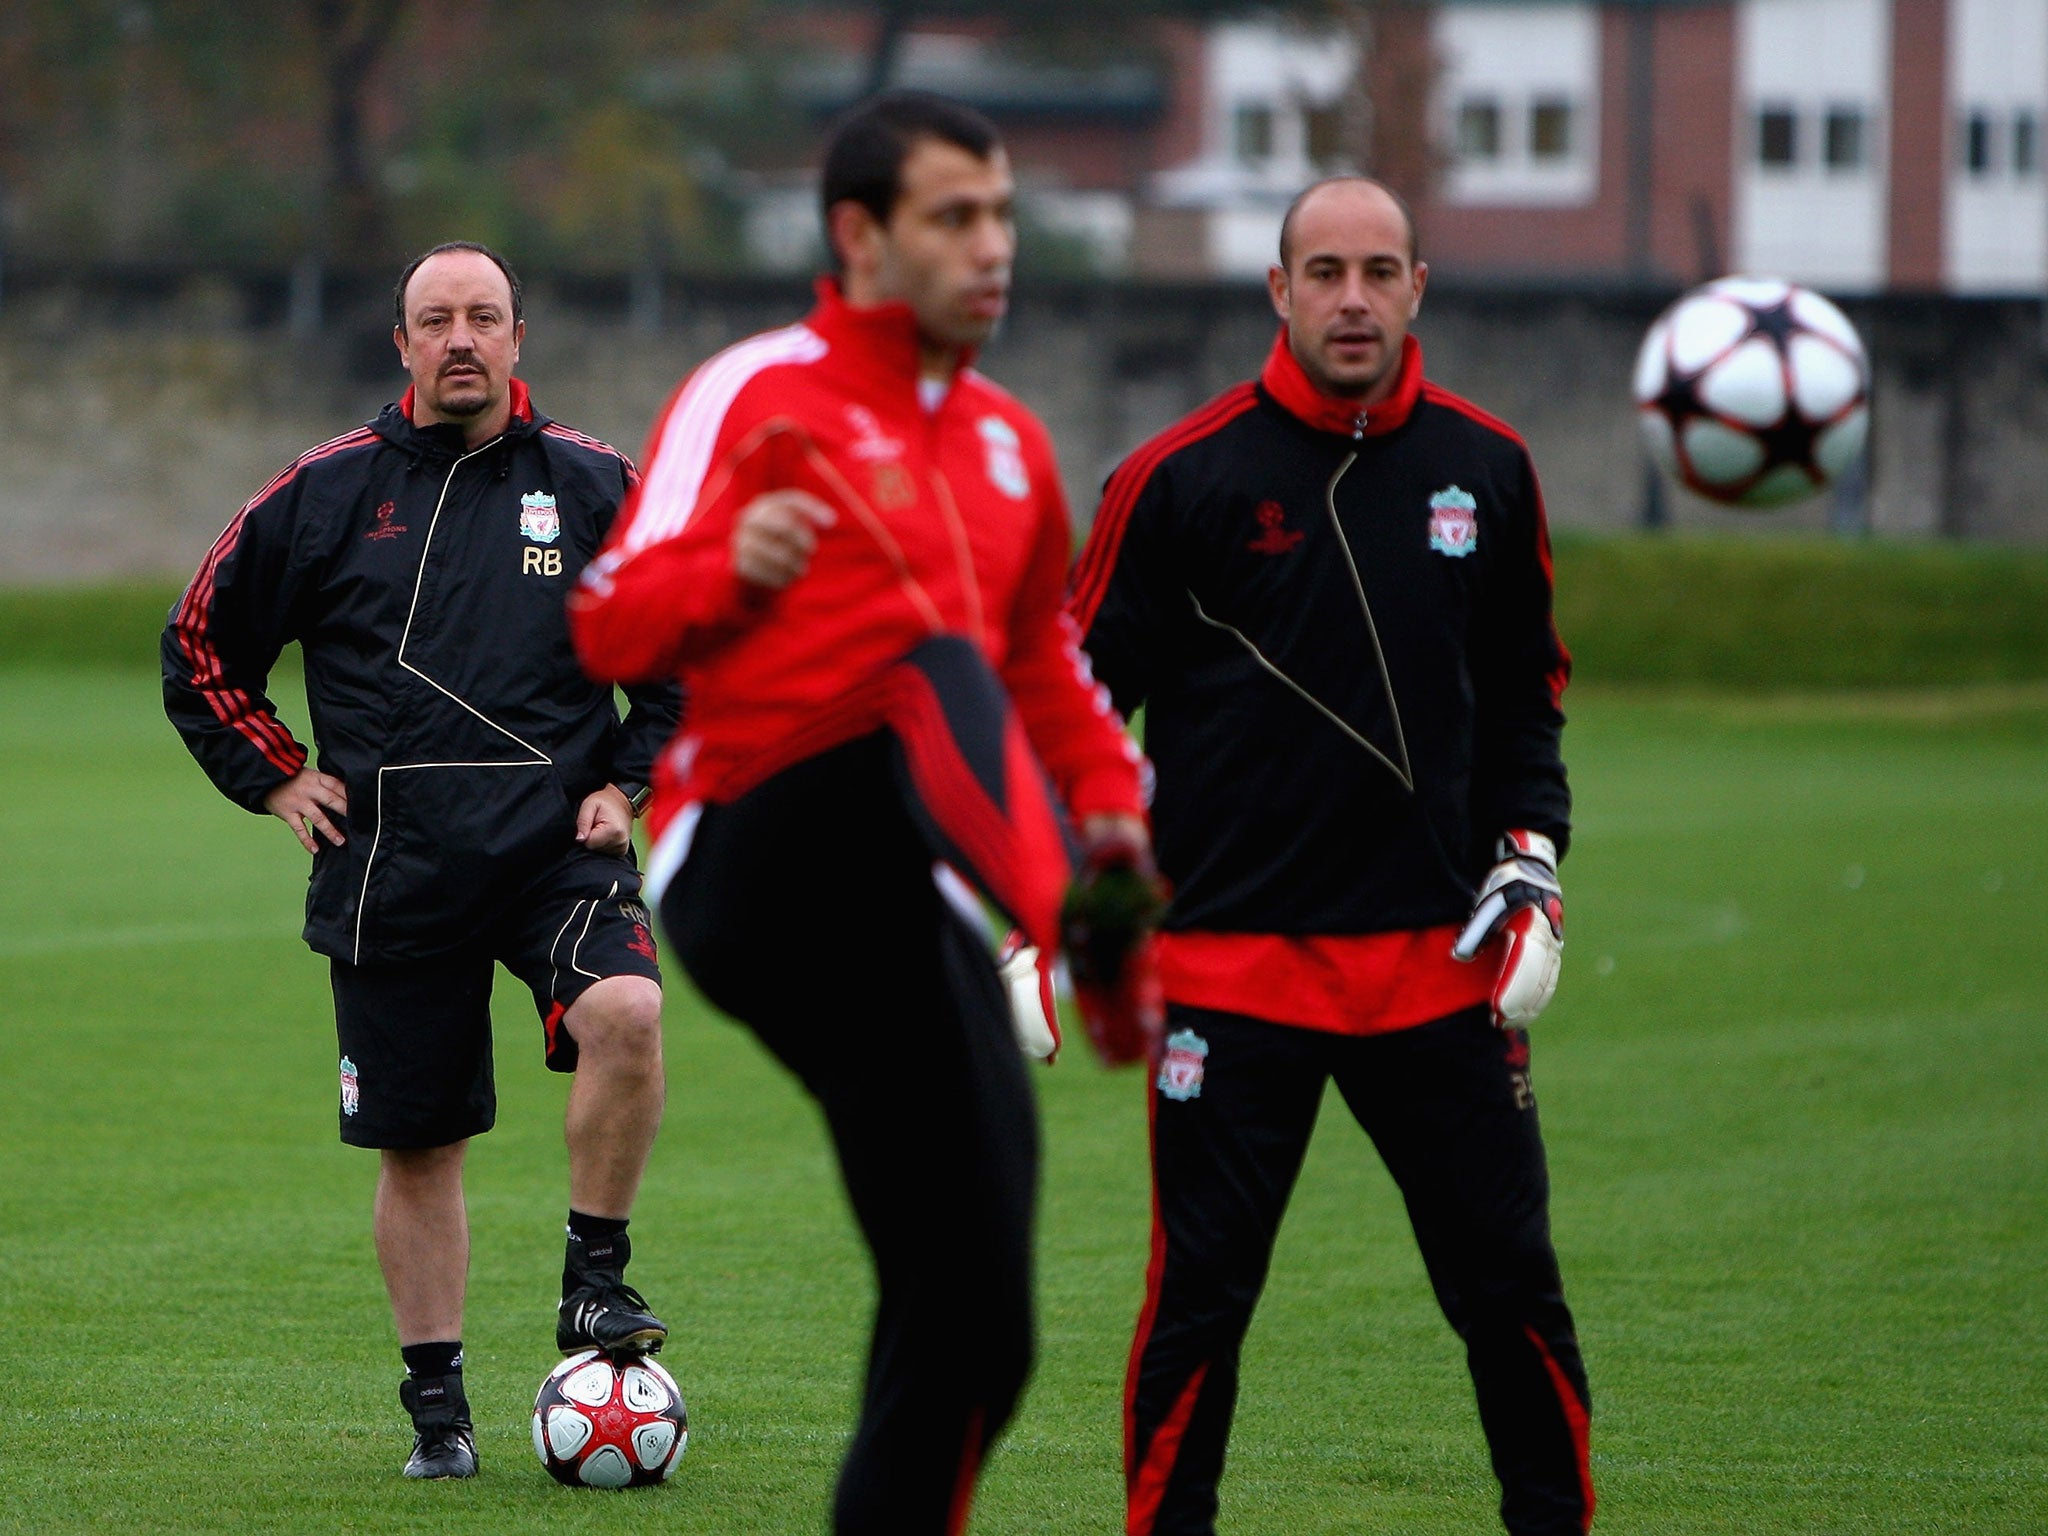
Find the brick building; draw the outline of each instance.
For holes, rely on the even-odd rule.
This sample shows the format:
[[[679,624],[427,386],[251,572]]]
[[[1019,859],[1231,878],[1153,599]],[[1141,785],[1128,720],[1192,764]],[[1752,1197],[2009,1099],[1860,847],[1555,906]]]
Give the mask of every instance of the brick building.
[[[1429,23],[1441,70],[1435,108],[1449,163],[1424,200],[1438,262],[1447,273],[1590,275],[1687,282],[1730,269],[1776,271],[1838,292],[1919,291],[2038,293],[2048,288],[2048,211],[2040,139],[2048,108],[2048,7],[2039,0],[1740,0],[1733,4],[1440,5]]]
[[[991,110],[1009,135],[1033,217],[1084,242],[1102,269],[1156,276],[1255,276],[1266,267],[1279,212],[1301,184],[1326,171],[1368,163],[1413,198],[1437,274],[1463,281],[1674,286],[1736,269],[1778,272],[1837,292],[1936,291],[2030,295],[2048,291],[2048,190],[2042,138],[2048,119],[2048,3],[2037,0],[1442,0],[1358,9],[1354,30],[1321,29],[1285,16],[1159,28],[1150,50],[1090,74],[1025,67],[1005,55],[1000,32],[920,32],[905,50],[897,80],[949,91]],[[852,98],[851,75],[817,90],[819,110]]]

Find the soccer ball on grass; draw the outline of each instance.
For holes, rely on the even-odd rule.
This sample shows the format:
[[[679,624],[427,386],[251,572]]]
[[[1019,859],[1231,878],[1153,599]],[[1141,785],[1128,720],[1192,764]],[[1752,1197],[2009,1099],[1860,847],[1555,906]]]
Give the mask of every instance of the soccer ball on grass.
[[[567,1486],[616,1488],[646,1486],[666,1481],[678,1465],[688,1441],[685,1405],[675,1380],[650,1359],[638,1358],[618,1364],[593,1349],[566,1358],[542,1382],[532,1417],[532,1441],[544,1467]]]
[[[1861,455],[1868,427],[1869,366],[1863,344],[1848,319],[1828,299],[1795,284],[1772,278],[1730,277],[1702,286],[1679,299],[1653,324],[1639,351],[1633,389],[1644,438],[1659,465],[1691,491],[1737,508],[1765,510],[1814,494],[1838,478]]]

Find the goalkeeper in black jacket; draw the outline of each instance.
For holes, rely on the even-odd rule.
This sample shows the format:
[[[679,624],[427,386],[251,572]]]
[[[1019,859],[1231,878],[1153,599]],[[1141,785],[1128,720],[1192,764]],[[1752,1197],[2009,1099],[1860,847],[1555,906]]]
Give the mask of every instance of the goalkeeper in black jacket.
[[[1547,1180],[1524,1031],[1554,988],[1563,931],[1556,863],[1568,840],[1569,796],[1559,748],[1568,657],[1552,626],[1548,539],[1531,459],[1511,429],[1423,379],[1419,344],[1407,334],[1426,283],[1407,209],[1377,182],[1347,176],[1310,187],[1288,212],[1269,286],[1284,328],[1258,382],[1239,385],[1139,449],[1113,475],[1075,577],[1074,610],[1097,674],[1125,713],[1145,704],[1158,865],[1175,890],[1158,948],[1169,1030],[1153,1096],[1155,1241],[1125,1397],[1129,1536],[1210,1536],[1237,1385],[1239,1352],[1327,1082],[1333,1080],[1400,1185],[1441,1307],[1464,1342],[1510,1531],[1526,1536],[1585,1531],[1594,1505],[1587,1454],[1589,1392],[1549,1233]]]

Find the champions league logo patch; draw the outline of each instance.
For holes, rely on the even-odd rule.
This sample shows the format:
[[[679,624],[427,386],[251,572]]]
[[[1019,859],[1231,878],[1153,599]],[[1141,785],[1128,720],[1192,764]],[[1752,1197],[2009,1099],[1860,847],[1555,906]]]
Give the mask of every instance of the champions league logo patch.
[[[1164,1053],[1156,1084],[1158,1091],[1167,1098],[1184,1102],[1200,1096],[1205,1074],[1205,1061],[1210,1049],[1209,1044],[1192,1030],[1181,1029],[1168,1036],[1164,1044]]]
[[[1305,534],[1298,530],[1288,530],[1285,526],[1285,511],[1276,500],[1265,500],[1260,503],[1255,514],[1261,528],[1259,536],[1248,543],[1247,547],[1255,552],[1268,555],[1287,554],[1304,541]]]
[[[383,541],[398,537],[407,532],[407,525],[395,523],[396,508],[394,501],[386,500],[376,508],[372,525],[364,534],[365,541]]]
[[[552,544],[559,538],[561,527],[556,499],[551,493],[537,492],[521,495],[519,529],[523,537],[540,544]]]
[[[340,1078],[340,1105],[342,1113],[347,1116],[353,1116],[358,1113],[360,1105],[360,1085],[357,1070],[351,1059],[345,1056],[339,1062]]]
[[[1430,498],[1429,548],[1447,556],[1462,558],[1476,550],[1477,535],[1476,502],[1472,495],[1453,485],[1433,494]]]
[[[976,428],[984,443],[986,454],[985,470],[991,483],[1011,499],[1022,500],[1029,495],[1030,483],[1021,452],[1021,441],[1015,429],[998,415],[982,417]]]

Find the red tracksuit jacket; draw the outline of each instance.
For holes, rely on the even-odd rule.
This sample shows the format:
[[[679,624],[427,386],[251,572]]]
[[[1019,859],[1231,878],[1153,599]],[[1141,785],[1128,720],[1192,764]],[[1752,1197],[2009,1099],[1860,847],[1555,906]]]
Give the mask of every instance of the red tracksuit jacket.
[[[678,389],[652,428],[641,485],[570,600],[572,637],[594,676],[626,682],[680,676],[687,696],[684,724],[655,767],[650,884],[665,883],[688,836],[687,805],[728,800],[780,769],[882,724],[871,682],[936,634],[970,638],[1005,685],[1032,746],[1072,816],[1140,809],[1139,759],[1102,691],[1090,680],[1062,600],[1072,536],[1049,436],[1027,408],[967,367],[933,408],[920,400],[918,335],[908,306],[851,307],[828,279],[805,322],[740,342],[706,362]],[[807,490],[837,510],[805,574],[780,593],[753,587],[733,571],[729,544],[738,513],[757,495],[780,487]]]

